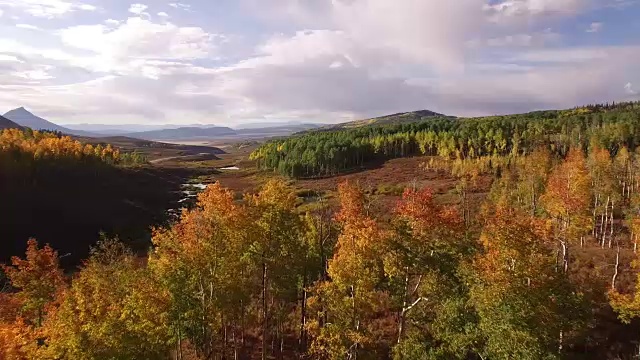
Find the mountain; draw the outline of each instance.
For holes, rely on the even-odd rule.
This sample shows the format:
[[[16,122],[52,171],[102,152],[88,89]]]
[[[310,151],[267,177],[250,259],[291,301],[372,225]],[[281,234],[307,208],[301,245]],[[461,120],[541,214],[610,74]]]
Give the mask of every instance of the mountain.
[[[220,127],[216,126],[214,127],[183,127],[172,129],[167,129],[138,132],[126,134],[126,136],[140,139],[151,140],[188,140],[209,139],[223,137],[232,137],[237,135],[236,131],[227,127]]]
[[[183,129],[176,132],[181,136],[181,140],[193,138],[202,138],[201,131],[194,131],[194,136],[189,135],[183,128],[196,128],[200,129],[218,127],[217,125],[189,124],[185,125],[167,124],[158,125],[154,124],[92,124],[85,123],[81,124],[69,124],[64,126],[71,130],[91,132],[91,133],[102,136],[138,136],[137,133],[143,133],[143,136],[147,136],[157,138],[158,134],[157,131]],[[243,137],[260,137],[283,136],[298,132],[320,127],[322,125],[296,122],[273,122],[263,123],[253,123],[241,124],[232,127],[236,134],[227,133],[228,131],[223,135],[216,134],[215,137],[228,137],[236,135]],[[159,136],[168,136],[170,140],[176,137],[170,133],[164,132]]]
[[[10,120],[2,116],[0,116],[0,130],[4,129],[13,128],[21,128],[21,126]]]
[[[191,125],[178,125],[164,124],[160,125],[136,124],[96,124],[82,123],[80,124],[65,124],[64,126],[70,129],[80,131],[84,131],[107,136],[111,136],[127,134],[139,132],[143,132],[167,129],[173,129]]]
[[[138,132],[128,133],[123,135],[139,139],[165,141],[175,141],[180,140],[184,141],[193,140],[230,139],[255,139],[282,136],[287,136],[297,132],[318,128],[320,125],[310,124],[288,124],[277,126],[268,126],[271,124],[266,124],[262,127],[241,128],[233,129],[228,127],[214,126],[209,127],[193,126]]]
[[[53,123],[35,115],[27,110],[23,107],[19,107],[4,114],[4,117],[22,126],[37,130],[43,130],[58,131],[65,134],[84,136],[92,136],[96,135],[88,132],[69,129]]]
[[[416,111],[399,113],[372,118],[352,121],[350,122],[324,126],[317,129],[319,131],[330,131],[348,129],[369,126],[379,125],[396,124],[417,122],[434,117],[448,117],[445,115],[428,110],[418,110]]]

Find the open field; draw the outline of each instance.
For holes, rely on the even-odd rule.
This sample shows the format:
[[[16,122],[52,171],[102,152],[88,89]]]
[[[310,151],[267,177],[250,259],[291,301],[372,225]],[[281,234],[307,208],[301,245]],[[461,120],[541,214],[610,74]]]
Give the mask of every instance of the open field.
[[[388,210],[392,208],[400,198],[405,188],[415,186],[420,188],[427,187],[432,189],[440,203],[457,204],[460,198],[456,192],[457,179],[447,173],[426,169],[424,165],[431,158],[427,156],[412,157],[393,159],[373,166],[334,176],[311,179],[287,179],[288,183],[297,190],[304,203],[300,210],[311,209],[320,194],[332,205],[338,204],[334,195],[339,184],[345,181],[358,182],[367,193],[375,206]],[[255,162],[248,160],[250,153],[255,149],[256,145],[240,147],[228,144],[224,147],[225,153],[216,155],[217,159],[207,159],[199,160],[186,157],[175,158],[160,162],[157,166],[170,169],[185,168],[199,170],[200,175],[190,181],[207,184],[219,181],[222,185],[231,189],[238,193],[249,193],[256,192],[262,184],[272,178],[282,178],[280,174],[256,169]],[[472,189],[469,197],[472,208],[480,205],[491,185],[492,178],[488,177],[481,177]],[[227,167],[237,167],[237,170],[219,170]]]

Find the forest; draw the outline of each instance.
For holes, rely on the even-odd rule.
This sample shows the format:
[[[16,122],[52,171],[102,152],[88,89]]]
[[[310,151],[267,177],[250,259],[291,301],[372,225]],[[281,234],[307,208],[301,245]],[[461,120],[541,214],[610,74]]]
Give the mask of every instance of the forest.
[[[453,359],[635,359],[640,352],[640,271],[637,251],[640,232],[640,159],[637,102],[476,120],[435,119],[425,123],[304,135],[264,146],[288,158],[287,145],[317,142],[314,149],[351,136],[355,142],[391,136],[401,128],[413,144],[427,144],[424,170],[457,178],[456,202],[442,202],[433,189],[408,186],[392,209],[381,209],[360,183],[342,182],[334,200],[321,193],[313,195],[314,207],[300,207],[299,193],[285,177],[274,176],[257,191],[237,194],[217,183],[208,186],[192,209],[184,209],[178,221],[153,228],[152,245],[143,256],[114,237],[105,236],[76,271],[62,270],[62,252],[43,241],[25,238],[27,252],[2,265],[5,285],[0,295],[0,359]],[[490,179],[490,191],[478,207],[469,198],[483,179]],[[448,134],[450,144],[413,142],[432,132],[437,140]],[[413,155],[408,152],[388,153],[388,157]]]
[[[8,261],[10,256],[24,252],[25,240],[33,236],[56,247],[63,255],[70,254],[64,258],[65,265],[73,266],[80,263],[88,254],[89,245],[99,239],[99,233],[118,234],[133,248],[146,250],[148,243],[148,226],[162,222],[165,215],[164,207],[173,200],[178,201],[179,197],[170,192],[175,187],[169,180],[172,175],[143,165],[147,160],[138,153],[121,151],[109,145],[96,145],[86,144],[58,133],[15,129],[0,130],[0,226],[2,233],[0,244],[0,262]]]
[[[625,102],[627,103],[593,105],[567,110],[540,111],[523,114],[462,119],[447,117],[426,117],[422,122],[381,126],[367,126],[331,132],[312,131],[298,136],[268,142],[254,152],[251,156],[260,168],[274,171],[284,175],[300,178],[326,176],[365,167],[371,164],[389,159],[420,154],[456,158],[473,158],[492,155],[525,154],[540,145],[549,145],[555,153],[564,155],[571,145],[586,149],[591,138],[597,137],[604,147],[614,152],[622,145],[634,149],[640,141],[638,117],[640,113],[640,102]]]

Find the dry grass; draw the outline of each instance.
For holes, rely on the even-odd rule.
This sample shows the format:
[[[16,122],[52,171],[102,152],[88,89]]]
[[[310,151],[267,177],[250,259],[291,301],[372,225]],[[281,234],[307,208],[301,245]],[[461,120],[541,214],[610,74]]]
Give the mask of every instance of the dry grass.
[[[359,171],[325,178],[292,180],[286,179],[274,172],[257,170],[253,161],[248,160],[249,154],[255,149],[255,145],[240,148],[231,146],[224,147],[225,154],[218,155],[218,159],[197,161],[188,158],[174,159],[163,163],[159,166],[171,168],[187,168],[201,170],[201,175],[195,181],[206,183],[218,181],[223,185],[239,193],[254,193],[271,178],[283,178],[295,189],[302,198],[300,210],[313,209],[319,193],[328,200],[329,205],[337,206],[337,198],[335,194],[339,183],[347,181],[359,183],[368,195],[373,207],[381,212],[387,212],[394,207],[401,197],[404,188],[415,186],[419,188],[427,187],[432,189],[438,201],[445,204],[458,204],[460,198],[456,192],[457,179],[449,174],[427,169],[423,165],[431,158],[423,156],[393,159],[373,167]],[[479,178],[469,196],[472,208],[477,208],[484,199],[491,185],[491,177]],[[217,170],[228,166],[237,166],[241,170]]]

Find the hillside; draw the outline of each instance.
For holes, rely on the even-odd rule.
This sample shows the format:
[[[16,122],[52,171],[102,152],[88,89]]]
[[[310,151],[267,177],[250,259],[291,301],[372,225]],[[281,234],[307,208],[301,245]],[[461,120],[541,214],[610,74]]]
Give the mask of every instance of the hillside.
[[[40,117],[35,115],[21,106],[20,108],[14,109],[4,114],[4,117],[22,126],[37,130],[44,130],[57,131],[65,134],[83,136],[90,136],[95,135],[85,131],[74,130],[58,125]]]
[[[438,117],[445,117],[445,115],[428,110],[418,110],[416,111],[399,113],[366,119],[357,120],[333,125],[324,126],[317,129],[317,131],[329,131],[349,129],[370,126],[375,126],[397,124],[401,124],[417,122],[424,120],[427,118]]]
[[[80,137],[81,141],[92,144],[110,144],[127,152],[137,152],[145,156],[148,160],[152,161],[157,159],[164,158],[197,155],[218,155],[226,153],[220,148],[209,146],[187,145],[172,144],[134,138],[123,136],[113,136],[111,137],[102,137],[98,138],[86,137]]]
[[[585,132],[598,135],[606,148],[616,149],[616,141],[630,147],[635,147],[640,136],[636,131],[640,107],[640,103],[626,103],[598,105],[562,110],[539,111],[522,114],[460,119],[448,117],[421,117],[425,121],[397,123],[370,123],[378,126],[360,126],[307,132],[298,136],[267,142],[253,153],[251,158],[257,161],[259,167],[293,177],[308,177],[329,176],[351,171],[393,158],[421,155],[440,156],[448,158],[473,158],[496,155],[507,155],[513,151],[522,152],[529,150],[541,142],[559,142],[558,135],[570,128],[579,134]],[[420,116],[407,114],[384,117],[382,121],[396,121],[400,118],[414,119]],[[565,141],[562,147],[554,146],[560,154],[573,144]],[[585,142],[589,138],[583,136],[580,141]],[[589,147],[588,141],[582,146]]]
[[[0,116],[0,130],[10,128],[20,128],[20,125],[19,125],[12,121],[2,116]]]
[[[306,131],[319,128],[321,125],[313,124],[287,124],[285,125],[275,125],[259,127],[243,127],[236,130],[237,134],[241,136],[262,136],[266,137],[271,136],[283,136],[288,135],[299,132]]]

